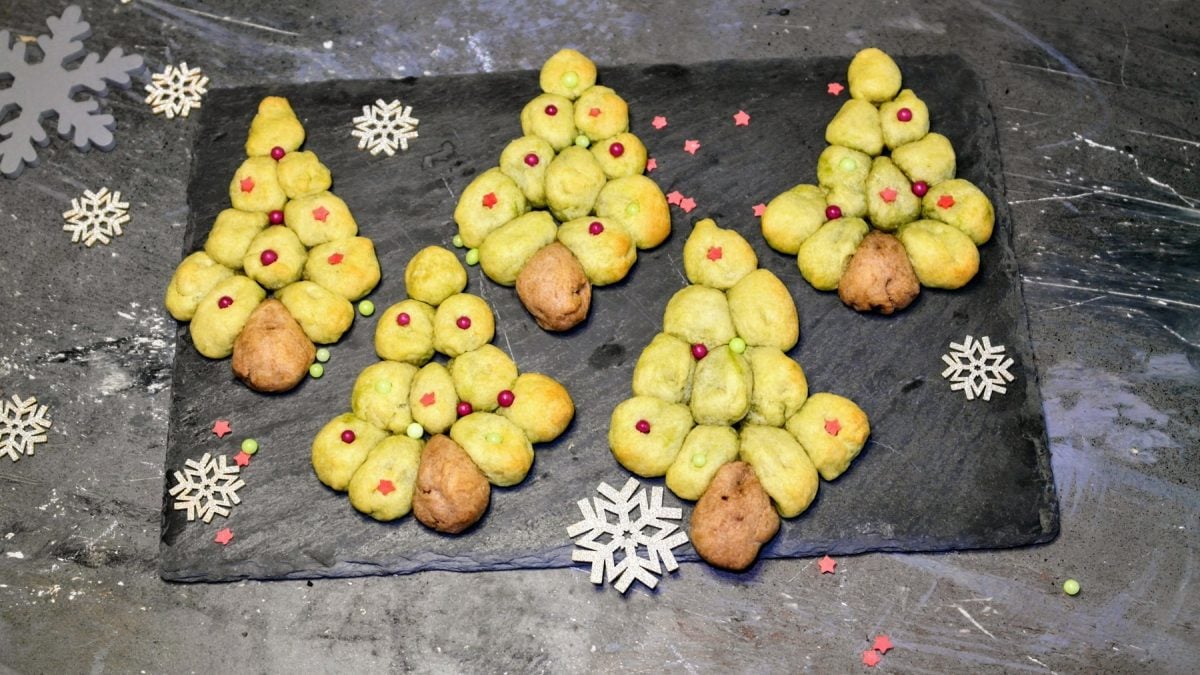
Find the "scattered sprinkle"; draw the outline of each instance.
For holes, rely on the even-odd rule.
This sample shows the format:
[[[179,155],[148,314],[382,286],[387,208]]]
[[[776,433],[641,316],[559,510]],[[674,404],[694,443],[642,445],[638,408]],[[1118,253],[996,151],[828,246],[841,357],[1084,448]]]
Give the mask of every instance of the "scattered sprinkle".
[[[324,374],[324,366],[320,363],[313,363],[309,369],[309,373],[312,378],[317,379],[321,378]]]
[[[820,574],[834,574],[836,569],[837,563],[834,559],[827,555],[826,555],[818,561],[820,572]]]
[[[764,215],[766,208],[766,204],[760,203],[753,206],[753,215],[756,217],[761,217]]]
[[[693,199],[689,197],[685,197],[680,201],[679,206],[685,213],[689,213],[696,207],[696,203]]]
[[[227,434],[231,433],[232,429],[228,421],[223,419],[217,419],[212,428],[212,432],[220,438],[222,438]]]
[[[874,642],[872,649],[882,655],[893,649],[894,645],[887,634],[882,634],[877,636]]]
[[[464,248],[464,243],[462,237],[459,235],[455,235],[452,240],[452,245],[458,248]]]
[[[234,457],[235,464],[239,467],[245,467],[249,465],[251,456],[250,454],[243,451],[239,451]]]
[[[253,455],[259,450],[259,444],[254,438],[245,438],[241,444],[241,450],[248,455]]]
[[[655,170],[658,168],[656,158],[650,157],[647,161],[645,169],[647,173]]]
[[[665,196],[669,204],[675,205],[679,205],[685,195],[677,191],[672,191]]]
[[[332,40],[327,40],[322,43],[323,47],[328,50],[328,49],[332,49],[333,45],[334,44]]]
[[[225,546],[229,544],[233,537],[233,534],[230,528],[226,527],[218,531],[214,539],[215,543]]]
[[[832,82],[827,84],[827,93],[834,96],[838,96],[844,90],[844,86],[837,82]]]
[[[1070,596],[1075,596],[1080,592],[1081,588],[1079,582],[1074,579],[1067,579],[1063,585],[1063,591]]]
[[[375,307],[372,301],[368,300],[363,300],[358,305],[358,310],[361,315],[365,317],[370,317],[375,312]]]
[[[733,117],[736,126],[748,126],[751,118],[752,117],[743,110],[739,110]]]
[[[685,140],[684,147],[684,151],[690,154],[694,155],[701,148],[701,144],[698,140],[694,139]]]
[[[661,116],[655,116],[652,121],[652,125],[656,130],[660,130],[668,125],[667,117]]]
[[[329,361],[331,357],[330,351],[326,348],[319,348],[316,353],[316,358],[318,362],[325,363]]]
[[[881,657],[875,650],[871,649],[872,650],[867,650],[862,653],[862,663],[868,667],[874,667],[881,661]]]
[[[469,249],[466,255],[466,260],[467,264],[472,266],[478,264],[480,256],[479,249],[473,248]]]

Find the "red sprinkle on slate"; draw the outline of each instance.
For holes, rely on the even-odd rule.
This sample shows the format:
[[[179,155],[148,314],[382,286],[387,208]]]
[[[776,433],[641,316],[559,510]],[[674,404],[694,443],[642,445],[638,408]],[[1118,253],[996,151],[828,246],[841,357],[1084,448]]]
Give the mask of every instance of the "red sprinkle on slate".
[[[668,121],[666,117],[662,116],[655,116],[652,121],[652,125],[656,130],[660,130],[668,125]]]
[[[246,177],[240,181],[240,190],[245,193],[251,192],[255,188],[255,183],[252,177]]]
[[[696,202],[691,197],[685,197],[680,201],[679,205],[682,210],[686,213],[690,213],[696,206]]]
[[[684,151],[690,154],[695,155],[695,154],[701,146],[701,144],[698,140],[694,139],[685,140],[684,147]]]
[[[227,545],[233,539],[233,534],[230,528],[223,528],[217,532],[214,538],[214,542],[222,545],[223,546]]]
[[[837,563],[834,559],[827,555],[826,555],[818,561],[819,568],[821,574],[834,574],[836,569]]]
[[[760,217],[764,215],[766,207],[766,204],[760,203],[753,206],[753,213],[755,217]]]
[[[212,427],[212,431],[218,438],[222,438],[232,432],[232,429],[228,421],[223,419],[217,419]]]
[[[248,466],[250,462],[250,455],[249,455],[243,451],[239,451],[234,457],[234,460],[237,466],[242,467]]]
[[[743,110],[739,110],[733,117],[736,126],[748,126],[751,116]]]
[[[834,96],[838,96],[844,90],[844,86],[836,82],[832,82],[827,85],[827,93]]]
[[[869,667],[875,667],[881,660],[881,656],[873,649],[871,650],[867,650],[862,653],[862,660],[863,664]]]
[[[882,634],[877,636],[873,645],[872,649],[880,654],[885,654],[895,647],[887,634]]]
[[[648,158],[646,165],[646,172],[654,171],[657,167],[657,162],[655,158],[651,157],[652,158]]]
[[[666,195],[667,200],[668,204],[679,205],[685,195],[677,191],[672,191]]]

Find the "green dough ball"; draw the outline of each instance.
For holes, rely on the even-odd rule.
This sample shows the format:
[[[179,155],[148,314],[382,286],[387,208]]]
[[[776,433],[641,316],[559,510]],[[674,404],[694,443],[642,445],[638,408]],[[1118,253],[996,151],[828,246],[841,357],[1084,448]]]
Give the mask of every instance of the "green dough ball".
[[[767,426],[782,427],[788,419],[798,411],[807,399],[808,389],[806,377],[800,365],[775,347],[754,347],[747,352],[754,379],[754,387],[750,411],[746,418],[747,423]]]
[[[859,51],[853,58],[849,66],[847,76],[850,94],[855,99],[862,99],[877,104],[895,97],[901,86],[901,72],[893,60],[884,52],[876,48],[869,48]]]
[[[884,103],[880,106],[880,116],[884,142],[888,148],[893,150],[903,145],[919,140],[929,132],[929,115],[927,105],[909,89],[904,89],[895,100]],[[908,109],[912,117],[906,122],[899,119],[898,114],[901,109]]]
[[[499,408],[499,413],[521,428],[532,443],[550,442],[560,436],[569,424],[574,415],[574,404],[569,394],[563,385],[554,379],[540,373],[524,373],[518,376],[511,389],[514,395],[513,403],[508,408]]]
[[[165,306],[174,318],[181,321],[190,321],[202,299],[217,285],[234,274],[233,270],[214,261],[209,255],[201,250],[186,257],[176,269],[167,288],[165,296]]]
[[[864,190],[867,178],[872,165],[872,157],[862,152],[839,145],[830,145],[824,149],[818,159],[817,175],[820,186],[828,190],[841,186],[856,192]]]
[[[923,200],[922,207],[923,216],[928,219],[935,219],[956,227],[969,237],[977,245],[982,245],[990,239],[994,225],[994,211],[991,203],[984,193],[968,181],[961,179],[952,179],[940,183],[928,191]]]
[[[355,301],[365,296],[373,290],[380,280],[381,272],[372,241],[361,236],[321,244],[311,249],[304,270],[304,278],[311,280],[351,301]]]
[[[860,189],[842,185],[835,186],[829,190],[826,196],[827,205],[837,205],[841,210],[841,218],[861,218],[867,216],[867,198],[864,182],[864,186]]]
[[[574,108],[575,126],[593,142],[610,138],[628,130],[628,105],[613,89],[602,86],[593,86],[587,90],[576,100]]]
[[[797,260],[800,272],[811,285],[818,290],[835,290],[843,273],[857,247],[870,229],[864,221],[858,218],[844,217],[828,222],[802,244],[799,250]]]
[[[864,153],[871,156],[879,155],[882,151],[883,141],[878,111],[872,104],[862,99],[853,98],[846,101],[827,127],[825,137],[828,143],[847,147]]]
[[[328,422],[314,437],[311,452],[311,462],[319,480],[336,491],[345,491],[349,485],[352,477],[366,459],[371,449],[388,437],[388,433],[349,413],[345,413]],[[353,439],[347,444],[346,438]],[[352,435],[346,434],[348,430]]]
[[[936,133],[929,133],[922,139],[896,148],[892,153],[892,160],[913,182],[923,181],[932,187],[955,176],[956,166],[955,152],[949,140],[943,135]]]
[[[236,275],[221,280],[199,302],[191,321],[190,329],[192,340],[198,352],[209,358],[218,359],[229,356],[232,352],[234,342],[253,311],[265,298],[266,292],[248,276]],[[232,302],[221,302],[226,297]]]
[[[412,381],[418,370],[414,365],[389,361],[380,361],[362,370],[355,382],[351,396],[352,410],[356,416],[378,427],[397,434],[403,433],[413,420],[409,406],[409,394]]]
[[[557,220],[564,222],[586,216],[591,213],[600,190],[605,186],[606,178],[603,169],[588,150],[578,147],[569,147],[562,151],[550,164],[546,173],[546,194],[548,206]],[[463,238],[470,246],[470,241]]]
[[[591,151],[609,179],[640,175],[645,171],[648,153],[644,145],[636,135],[628,132],[623,132],[592,146]]]
[[[405,270],[405,281],[407,293],[412,298],[436,306],[440,304],[449,297],[463,291],[468,281],[466,271],[455,255],[447,249],[437,246],[429,246],[419,252],[411,258]]]
[[[555,241],[558,233],[558,226],[547,211],[531,211],[513,220],[490,233],[479,248],[479,262],[485,274],[495,282],[508,286],[514,285],[520,270],[541,249]]]
[[[651,396],[671,402],[685,402],[690,398],[695,360],[691,353],[691,345],[666,333],[658,333],[642,352],[639,357],[633,373],[632,388],[635,395],[642,396]]]
[[[713,288],[699,285],[690,285],[675,293],[666,306],[663,319],[663,331],[691,345],[702,344],[711,349],[717,346],[727,344],[736,334],[725,294]]]
[[[346,299],[329,291],[317,284],[309,281],[297,281],[276,292],[274,296],[282,302],[310,340],[318,344],[331,344],[337,342],[353,323],[354,317],[354,306]]]
[[[345,202],[330,192],[322,192],[317,194],[296,198],[288,202],[284,210],[286,225],[293,230],[306,246],[311,247],[329,242],[356,236],[358,232],[357,224]]]
[[[269,227],[258,234],[250,244],[243,259],[244,272],[268,290],[277,290],[300,279],[307,261],[308,251],[292,231],[284,227]],[[275,254],[274,262],[263,256],[269,251]]]
[[[740,440],[740,458],[750,464],[764,489],[772,499],[780,515],[785,518],[795,517],[806,510],[816,496],[819,484],[818,474],[810,459],[796,439],[784,429],[755,425],[744,425],[741,431]]]
[[[780,252],[792,255],[796,254],[802,242],[810,236],[825,222],[826,194],[821,188],[813,185],[799,185],[773,198],[768,204],[761,218],[762,234],[772,248]]]
[[[539,75],[540,87],[544,92],[555,94],[574,100],[594,85],[597,75],[596,65],[587,57],[574,49],[562,49],[549,58],[543,65]]]
[[[459,293],[448,298],[437,307],[434,322],[434,346],[437,351],[452,357],[480,348],[490,342],[494,336],[495,326],[492,310],[483,299],[473,294]]]
[[[388,307],[377,322],[374,340],[375,349],[379,358],[410,363],[418,366],[428,362],[434,352],[434,324],[435,312],[434,308],[420,301],[408,299]],[[407,319],[400,318],[402,313]]]
[[[277,173],[279,182],[289,200],[325,192],[330,188],[332,182],[330,170],[320,162],[316,154],[308,151],[294,151],[286,154],[277,164]]]
[[[610,220],[598,217],[583,217],[564,223],[558,228],[557,238],[577,258],[590,282],[597,287],[617,282],[625,277],[637,259],[637,249],[631,236],[621,226]],[[592,231],[594,223],[599,223],[599,233],[593,235]]]
[[[230,183],[229,194],[232,206],[241,211],[267,212],[283,208],[288,199],[278,181],[276,162],[269,157],[250,157],[241,164]]]
[[[305,131],[286,98],[278,97],[267,97],[260,101],[256,115],[253,119],[244,149],[247,156],[269,156],[274,147],[280,147],[286,152],[296,151],[302,144],[305,138]]]
[[[514,140],[507,145],[500,156],[500,170],[517,184],[532,207],[541,208],[546,205],[545,188],[545,173],[556,152],[549,142],[537,136],[529,135]],[[531,165],[530,158],[537,158]]]
[[[663,476],[674,461],[684,441],[694,424],[691,412],[686,405],[664,401],[650,396],[636,396],[619,403],[612,413],[608,435],[608,441],[613,455],[622,466],[634,473],[644,477]],[[638,430],[638,422],[646,421],[649,427],[648,434]]]
[[[578,132],[574,124],[574,109],[571,100],[555,94],[542,94],[530,101],[523,109],[521,115],[522,134],[529,136],[537,136],[550,144],[555,151],[560,151],[574,144]]]
[[[713,220],[707,218],[698,222],[684,245],[683,253],[685,272],[690,282],[722,290],[730,288],[757,267],[757,257],[749,243],[735,230],[719,228]]]
[[[731,425],[741,420],[749,410],[753,389],[753,377],[748,360],[727,347],[719,347],[709,351],[705,357],[697,362],[694,373],[690,405],[695,421],[700,424]]]
[[[897,235],[904,246],[914,271],[922,285],[935,288],[952,289],[960,288],[972,279],[979,270],[979,255],[976,246],[968,236],[954,226],[932,220],[920,220],[901,227]]]
[[[703,495],[720,467],[737,458],[739,451],[738,434],[729,426],[698,425],[689,432],[680,450],[666,473],[666,485],[677,496],[683,499],[697,500]]]
[[[656,247],[669,236],[671,229],[671,220],[668,203],[657,183],[645,176],[635,175],[618,178],[608,181],[601,190],[597,198],[595,208],[596,215],[618,222],[631,236],[637,249],[646,249]]]
[[[799,325],[797,309],[788,288],[768,269],[757,269],[749,274],[726,292],[734,328],[739,336],[750,346],[772,346],[785,351],[790,349],[797,343],[799,335]]]
[[[267,227],[269,221],[267,213],[241,211],[234,209],[225,209],[218,215],[206,240],[205,251],[215,261],[226,267],[236,270],[241,270],[243,259],[252,240]]]
[[[531,468],[534,458],[533,446],[522,430],[512,422],[502,416],[486,412],[475,412],[460,419],[451,427],[450,437],[463,448],[490,483],[501,487],[515,485],[521,482]]]
[[[422,367],[413,378],[409,394],[409,409],[413,419],[431,434],[445,433],[458,418],[456,407],[459,401],[453,380],[448,369],[438,362],[431,362]]]
[[[893,231],[901,225],[917,219],[920,215],[921,201],[912,191],[911,183],[888,157],[878,157],[873,162],[866,189],[869,216],[873,225],[880,230]],[[884,197],[891,197],[890,202]]]
[[[391,521],[407,515],[411,510],[417,474],[420,463],[422,445],[419,441],[402,436],[392,436],[378,443],[368,454],[365,460],[353,476],[348,487],[350,504],[357,510],[379,521]],[[388,480],[394,488],[386,493],[378,488],[382,480]]]
[[[454,218],[459,228],[459,233],[468,248],[476,248],[482,243],[487,234],[526,212],[528,205],[524,194],[518,185],[498,168],[492,168],[481,174],[471,182],[463,192],[454,212]]]
[[[845,472],[865,444],[870,432],[869,422],[865,413],[853,402],[843,397],[827,393],[817,393],[810,396],[797,413],[788,419],[786,425],[787,430],[799,442],[817,470],[825,480],[832,481]]]
[[[498,407],[497,396],[502,391],[512,389],[518,377],[518,370],[511,358],[498,348],[492,345],[484,345],[476,349],[462,354],[451,361],[449,367],[459,399],[466,401],[477,411],[495,411]]]

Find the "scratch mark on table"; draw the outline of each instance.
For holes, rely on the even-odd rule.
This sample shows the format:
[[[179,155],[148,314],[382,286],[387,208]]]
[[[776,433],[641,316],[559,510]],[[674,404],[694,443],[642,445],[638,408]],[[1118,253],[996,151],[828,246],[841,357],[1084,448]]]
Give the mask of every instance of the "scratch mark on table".
[[[1052,675],[1058,675],[1044,663],[1030,655],[1026,655],[1026,658],[1032,662],[1045,668],[1051,671]]]
[[[165,2],[160,3],[152,2],[149,4],[163,4],[172,6],[179,10],[212,19],[217,21],[221,21],[273,33],[298,37],[302,36],[302,34],[244,20],[235,18],[227,15],[219,15],[187,7],[183,7]]]
[[[1022,275],[1021,279],[1023,283],[1073,290],[1083,291],[1133,299],[1149,301],[1165,306],[1172,305],[1192,309],[1200,309],[1200,304],[1149,295],[1104,289],[1076,284],[1045,281]]]
[[[995,640],[999,639],[984,627],[969,614],[964,608],[959,605],[952,605],[977,628],[985,634]]]
[[[1125,129],[1125,131],[1136,134],[1158,138],[1166,140],[1178,142],[1198,147],[1200,147],[1200,142],[1171,136],[1147,132],[1135,129]]]

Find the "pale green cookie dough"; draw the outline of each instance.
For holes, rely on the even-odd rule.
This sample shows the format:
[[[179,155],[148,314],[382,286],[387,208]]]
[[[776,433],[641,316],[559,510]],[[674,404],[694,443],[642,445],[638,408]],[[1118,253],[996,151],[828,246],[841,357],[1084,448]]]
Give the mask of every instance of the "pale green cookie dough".
[[[623,132],[593,145],[589,148],[609,179],[640,175],[644,172],[647,160],[647,151],[645,146],[637,136],[628,132]]]
[[[350,504],[357,510],[379,521],[391,521],[407,515],[411,509],[422,448],[422,442],[401,435],[388,437],[376,445],[368,454],[365,460],[353,476],[348,487]],[[385,480],[391,484],[391,490],[380,490],[380,484]]]
[[[857,150],[838,145],[828,145],[818,158],[817,175],[820,186],[828,190],[838,186],[850,188],[856,192],[864,190],[872,162],[871,156]]]
[[[925,218],[934,219],[954,226],[965,234],[977,245],[982,245],[990,239],[994,226],[994,209],[986,195],[970,182],[962,179],[952,179],[943,182],[930,189],[923,199],[922,212]],[[949,204],[941,207],[939,203]]]
[[[294,151],[286,154],[277,164],[277,174],[280,185],[289,199],[295,199],[300,197],[314,195],[328,190],[332,183],[331,173],[327,167],[322,164],[315,153],[307,151]]]
[[[603,286],[617,282],[625,277],[637,258],[637,250],[632,238],[623,227],[608,219],[597,217],[583,217],[564,223],[558,228],[557,239],[574,254],[583,268],[588,280],[595,286]],[[593,234],[591,230],[594,223],[599,223],[599,234]]]
[[[311,249],[304,270],[304,278],[311,280],[351,301],[356,301],[369,293],[379,283],[381,272],[372,241],[362,236],[324,243]]]
[[[979,270],[979,256],[977,248],[968,236],[954,226],[932,220],[920,220],[901,227],[897,235],[904,247],[917,277],[923,286],[955,290],[970,281]]]
[[[703,495],[720,467],[737,458],[739,451],[738,434],[730,426],[698,425],[690,431],[666,474],[666,486],[677,496],[683,499],[697,500]]]
[[[244,149],[247,156],[269,156],[274,147],[281,147],[286,153],[296,150],[302,145],[305,138],[305,131],[286,98],[278,97],[266,97],[260,101],[257,113],[253,119]]]
[[[329,242],[356,236],[358,232],[357,224],[345,202],[330,192],[322,192],[317,194],[298,198],[289,201],[284,209],[286,225],[293,230],[306,246],[311,247]]]
[[[719,228],[712,219],[707,218],[698,222],[684,245],[683,254],[684,269],[690,282],[722,290],[729,289],[757,267],[757,256],[748,242],[736,230]]]
[[[514,140],[507,145],[500,155],[500,170],[519,186],[531,207],[540,208],[545,207],[545,173],[555,154],[553,147],[545,140],[537,136],[529,135]]]
[[[302,280],[289,285],[275,293],[275,297],[281,301],[311,341],[318,344],[331,344],[337,342],[353,323],[354,317],[354,307],[348,300],[312,282]]]
[[[841,210],[841,218],[861,218],[867,216],[867,203],[865,187],[865,182],[862,189],[841,185],[835,186],[829,190],[826,196],[827,205],[837,205]]]
[[[491,484],[502,487],[516,485],[522,481],[532,466],[534,454],[530,441],[519,427],[504,417],[489,412],[475,412],[460,419],[451,426],[450,437],[463,448]]]
[[[668,203],[657,183],[642,174],[618,178],[608,181],[601,190],[597,198],[595,208],[596,215],[618,222],[631,236],[637,248],[644,249],[656,247],[669,236],[671,229],[671,220]]]
[[[409,297],[434,306],[438,305],[451,296],[462,292],[468,281],[466,271],[453,252],[438,246],[430,246],[423,249],[413,256],[406,267],[404,278]]]
[[[205,252],[199,251],[188,255],[176,269],[167,288],[165,296],[165,305],[173,317],[180,321],[190,321],[195,313],[198,305],[205,296],[217,285],[234,274],[233,270],[215,261]]]
[[[612,414],[608,436],[609,447],[617,461],[628,470],[643,477],[663,476],[669,469],[694,423],[690,409],[686,405],[664,401],[650,396],[636,396],[618,404]],[[649,426],[649,433],[643,433],[636,428],[639,421],[645,421]]]
[[[949,140],[944,136],[932,131],[920,140],[896,148],[892,153],[892,160],[913,182],[924,181],[931,187],[935,186],[944,181],[955,177],[956,159],[954,150]]]
[[[448,369],[439,362],[430,362],[420,368],[413,379],[409,393],[409,411],[415,421],[420,424],[426,433],[432,435],[446,432],[458,418],[456,407],[459,401],[453,380]]]
[[[828,222],[802,244],[799,250],[797,260],[800,272],[811,285],[818,290],[832,290],[836,289],[850,259],[870,228],[862,219],[844,217]]]
[[[513,286],[521,269],[538,251],[556,240],[558,232],[557,224],[548,212],[538,210],[524,214],[488,234],[479,250],[480,265],[486,275],[495,282],[508,286]]]
[[[587,57],[574,49],[565,48],[550,57],[542,66],[539,77],[540,86],[544,92],[560,95],[573,100],[577,98],[595,84],[597,75],[596,65]]]
[[[574,106],[575,126],[593,142],[610,138],[628,130],[628,104],[613,89],[602,86],[592,86],[579,97]]]
[[[265,298],[266,294],[262,288],[247,276],[235,275],[226,278],[215,285],[199,302],[191,320],[190,331],[193,343],[199,353],[211,359],[225,358],[231,354],[234,342],[253,311]],[[233,301],[221,307],[223,297]]]
[[[459,233],[465,245],[470,248],[478,248],[489,233],[529,210],[528,204],[524,194],[518,185],[498,168],[492,168],[479,175],[465,189],[454,211],[454,219],[459,228]]]
[[[420,366],[428,362],[434,352],[434,327],[435,309],[425,303],[411,299],[406,299],[387,308],[379,318],[375,329],[374,344],[377,355],[382,359],[405,362]],[[408,318],[406,323],[402,325],[399,320],[401,314],[405,314]]]
[[[560,436],[570,423],[575,411],[573,401],[563,385],[552,378],[539,373],[522,373],[511,387],[514,397],[512,406],[499,408],[498,412],[522,429],[532,443],[550,442]]]
[[[869,48],[859,51],[853,58],[848,68],[847,76],[850,94],[855,99],[862,99],[877,104],[895,97],[901,86],[901,72],[895,62],[884,52],[876,48]]]
[[[243,267],[246,274],[268,290],[277,290],[299,280],[304,270],[308,254],[307,250],[297,237],[290,229],[283,227],[268,227],[258,234],[250,244],[243,259]],[[273,252],[277,258],[272,262],[263,261],[263,254],[268,251]]]
[[[750,365],[747,359],[726,346],[709,349],[707,356],[697,362],[694,373],[690,405],[695,421],[700,424],[731,425],[742,419],[749,410],[753,391],[753,379]]]
[[[875,157],[867,183],[868,214],[872,224],[877,228],[884,231],[893,231],[901,225],[919,218],[921,206],[921,199],[913,194],[911,185],[905,176],[888,157]],[[884,197],[890,197],[890,202]]]
[[[473,294],[459,293],[448,298],[437,307],[434,322],[434,346],[436,350],[452,358],[483,346],[490,342],[494,336],[495,324],[492,310],[483,299]],[[463,323],[469,322],[465,329],[459,325],[459,319],[464,319]]]
[[[821,188],[813,185],[799,185],[773,198],[767,205],[761,219],[762,233],[767,242],[773,249],[786,254],[795,255],[803,241],[813,234],[825,222],[826,194]]]
[[[745,425],[740,432],[740,457],[752,466],[756,476],[775,504],[776,509],[783,518],[795,517],[806,510],[816,496],[819,484],[818,474],[810,459],[796,439],[784,429],[754,425]]]
[[[388,433],[349,413],[345,413],[328,422],[314,437],[311,452],[311,461],[317,476],[322,483],[337,491],[345,491],[349,485],[353,475],[364,462],[372,448],[388,437]],[[342,436],[347,430],[353,434],[351,442],[347,443]]]
[[[921,139],[929,132],[929,115],[927,105],[909,89],[905,89],[892,101],[883,103],[879,108],[883,138],[886,146],[893,150],[901,146]],[[898,114],[901,109],[908,109],[912,117],[906,122],[899,119]]]
[[[884,145],[878,112],[872,104],[862,99],[852,98],[846,101],[827,127],[825,137],[828,143],[847,147],[874,156],[880,154]]]
[[[775,347],[752,347],[747,352],[753,374],[754,384],[751,407],[746,417],[747,423],[767,426],[780,427],[801,408],[807,398],[808,388],[806,377],[800,365]]]
[[[215,261],[231,269],[240,270],[244,256],[252,240],[267,227],[269,221],[267,213],[241,211],[230,208],[222,211],[215,220],[205,243],[205,251]]]
[[[635,367],[632,380],[632,390],[636,396],[651,396],[671,402],[686,402],[690,399],[695,361],[691,353],[691,345],[667,333],[658,333],[641,353]]]
[[[870,425],[866,414],[850,399],[828,393],[814,393],[796,414],[787,420],[786,428],[800,444],[823,479],[832,481],[845,472],[863,447],[870,433]]]
[[[589,151],[576,145],[563,150],[550,164],[546,173],[546,194],[548,206],[557,220],[564,222],[586,216],[592,211],[599,193],[606,183],[606,177],[602,168]],[[463,236],[468,245],[472,244]]]
[[[413,420],[409,406],[410,385],[418,370],[415,365],[390,361],[380,361],[362,370],[355,382],[351,396],[352,410],[356,416],[380,428],[396,434],[403,434]]]
[[[734,327],[738,336],[751,346],[773,346],[785,351],[795,346],[799,336],[799,324],[796,306],[787,287],[768,269],[756,269],[727,291],[727,298]]]
[[[573,145],[578,132],[574,124],[574,109],[571,100],[555,94],[542,94],[531,100],[523,109],[521,115],[522,134],[529,136],[536,136],[546,141],[557,151]]]
[[[711,349],[728,343],[736,334],[725,294],[713,288],[699,285],[690,285],[673,294],[665,309],[663,319],[663,331],[691,345],[702,344]]]
[[[494,411],[499,407],[497,397],[501,391],[512,389],[518,377],[518,369],[512,359],[501,350],[493,345],[483,345],[477,349],[464,353],[450,361],[449,369],[459,398],[471,404],[475,411]]]
[[[288,199],[278,181],[276,162],[269,157],[250,157],[241,164],[230,183],[229,194],[232,206],[241,211],[267,212],[283,208]]]

